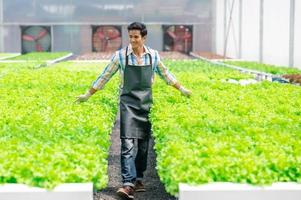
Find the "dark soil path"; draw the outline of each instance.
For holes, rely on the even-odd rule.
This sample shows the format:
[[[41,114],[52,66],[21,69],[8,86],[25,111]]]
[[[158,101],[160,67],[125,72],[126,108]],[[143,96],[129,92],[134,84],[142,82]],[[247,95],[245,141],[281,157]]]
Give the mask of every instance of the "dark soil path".
[[[120,140],[119,136],[120,132],[119,133],[120,125],[119,116],[118,114],[111,136],[111,144],[108,162],[109,162],[108,170],[109,178],[108,187],[100,191],[94,192],[94,200],[121,200],[116,194],[117,189],[122,185],[120,169]],[[135,193],[135,200],[176,200],[176,198],[171,196],[165,191],[164,187],[160,181],[155,168],[156,164],[156,157],[153,148],[154,142],[152,138],[150,141],[148,159],[148,167],[145,173],[144,183],[147,191],[142,193]]]

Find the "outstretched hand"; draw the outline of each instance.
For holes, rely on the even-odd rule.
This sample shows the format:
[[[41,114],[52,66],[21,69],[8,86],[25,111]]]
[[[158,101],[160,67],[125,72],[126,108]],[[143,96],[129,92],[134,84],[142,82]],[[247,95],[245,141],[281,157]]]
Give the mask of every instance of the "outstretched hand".
[[[192,94],[193,93],[189,90],[183,87],[182,87],[179,89],[182,94],[183,95],[187,97],[190,97]]]
[[[86,102],[92,95],[88,90],[86,93],[81,95],[77,96],[75,102],[77,103]]]
[[[77,96],[75,102],[78,103],[85,102],[90,98],[84,94]]]

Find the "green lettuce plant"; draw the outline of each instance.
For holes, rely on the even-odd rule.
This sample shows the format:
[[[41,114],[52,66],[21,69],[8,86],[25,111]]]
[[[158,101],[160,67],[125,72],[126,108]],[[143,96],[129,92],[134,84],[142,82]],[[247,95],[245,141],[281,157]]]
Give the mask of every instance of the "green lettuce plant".
[[[151,119],[157,157],[157,167],[158,173],[168,192],[174,195],[178,192],[178,183],[185,183],[196,185],[213,182],[225,182],[246,183],[258,185],[270,184],[274,182],[284,182],[288,181],[301,182],[301,123],[300,119],[301,111],[300,101],[301,95],[301,88],[295,85],[266,82],[242,86],[221,81],[224,79],[231,78],[241,79],[245,77],[235,71],[212,65],[207,65],[202,62],[179,62],[166,64],[184,86],[192,90],[192,98],[181,96],[179,92],[168,87],[160,80],[156,80],[154,88],[154,104],[151,111]]]
[[[30,61],[34,60],[39,61],[53,60],[67,55],[71,52],[33,52],[31,53],[23,54],[19,56],[11,58],[8,58],[8,60],[26,60]]]
[[[93,182],[96,189],[105,187],[108,181],[107,168],[108,163],[109,137],[117,111],[117,79],[112,80],[103,91],[96,94],[87,102],[82,104],[74,103],[76,96],[84,92],[101,71],[103,66],[83,64],[62,63],[50,68],[30,69],[18,71],[10,71],[0,79],[0,111],[1,115],[0,122],[0,183],[19,183],[51,189],[62,183],[72,183]]]
[[[301,70],[297,68],[294,68],[282,66],[278,66],[267,64],[260,63],[256,62],[246,61],[225,61],[225,63],[233,65],[256,70],[273,74],[277,75],[290,74],[300,74],[301,72]]]

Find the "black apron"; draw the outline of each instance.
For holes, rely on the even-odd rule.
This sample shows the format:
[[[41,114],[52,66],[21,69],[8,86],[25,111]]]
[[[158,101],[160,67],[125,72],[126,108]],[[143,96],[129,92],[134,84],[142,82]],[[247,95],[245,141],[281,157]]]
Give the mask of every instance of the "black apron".
[[[150,65],[137,66],[128,64],[128,58],[127,53],[128,49],[126,49],[126,63],[124,73],[124,78],[123,87],[121,91],[120,100],[120,138],[131,138],[146,139],[150,137],[151,129],[151,124],[149,121],[149,114],[152,103],[152,87],[151,89],[153,72],[152,71],[152,59],[149,53]]]

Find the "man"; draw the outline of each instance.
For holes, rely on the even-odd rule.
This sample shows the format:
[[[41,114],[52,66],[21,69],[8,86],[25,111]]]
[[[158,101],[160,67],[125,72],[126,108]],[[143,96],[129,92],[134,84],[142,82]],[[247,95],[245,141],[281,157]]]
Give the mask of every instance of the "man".
[[[155,72],[168,84],[179,90],[182,94],[189,97],[192,93],[180,85],[175,78],[167,69],[161,61],[158,52],[144,45],[147,34],[147,30],[144,24],[138,22],[134,22],[128,26],[129,41],[130,43],[127,47],[116,52],[113,56],[110,63],[106,66],[104,70],[86,93],[77,97],[77,102],[82,102],[86,101],[98,90],[102,88],[119,69],[121,77],[120,94],[120,127],[121,149],[121,171],[123,183],[122,187],[118,189],[117,194],[126,199],[134,199],[134,192],[144,192],[145,188],[142,182],[143,174],[147,166],[147,159],[149,139],[151,135],[151,125],[148,116],[152,102],[152,84]],[[138,148],[136,156],[134,159],[134,143],[137,139]]]

